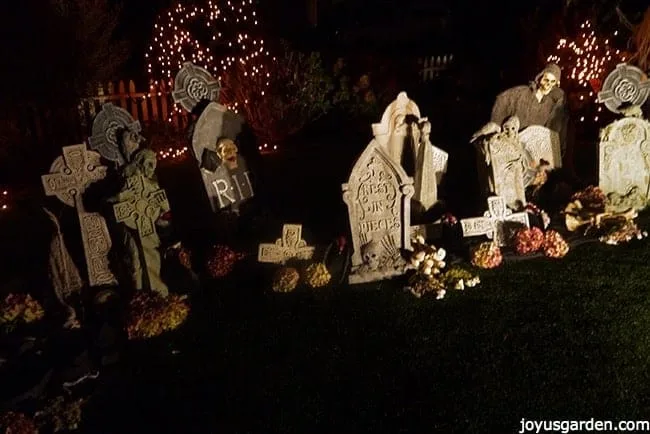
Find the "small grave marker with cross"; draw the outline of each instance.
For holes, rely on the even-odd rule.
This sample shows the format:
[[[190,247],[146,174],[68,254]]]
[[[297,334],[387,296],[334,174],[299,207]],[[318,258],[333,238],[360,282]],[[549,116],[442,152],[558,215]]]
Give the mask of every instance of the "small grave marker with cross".
[[[105,177],[107,168],[101,165],[99,153],[87,150],[85,143],[71,146],[63,147],[63,154],[54,161],[50,169],[50,173],[42,176],[42,181],[46,195],[55,196],[67,205],[76,208],[78,214],[90,286],[111,285],[115,284],[116,280],[109,267],[108,254],[112,244],[105,220],[100,214],[85,212],[82,196],[89,185]]]
[[[507,229],[508,225],[529,227],[529,221],[527,212],[512,213],[507,207],[505,198],[498,196],[493,196],[488,198],[488,208],[483,217],[470,218],[461,220],[461,223],[464,237],[486,235],[489,239],[493,239],[496,244],[500,246],[506,246],[508,239]]]
[[[314,247],[308,246],[302,238],[302,225],[296,224],[284,224],[282,232],[282,237],[273,244],[269,243],[264,243],[259,245],[258,256],[258,262],[282,264],[291,259],[296,259],[307,260],[312,258],[314,251]]]

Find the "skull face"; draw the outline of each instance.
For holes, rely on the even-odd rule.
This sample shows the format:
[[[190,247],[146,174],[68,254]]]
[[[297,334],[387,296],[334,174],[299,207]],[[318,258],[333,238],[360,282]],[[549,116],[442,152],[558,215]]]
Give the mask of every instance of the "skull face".
[[[378,269],[380,264],[381,251],[378,243],[373,240],[363,246],[361,250],[363,262],[365,264],[373,271]]]
[[[549,72],[545,72],[539,80],[538,85],[538,89],[541,91],[543,95],[548,95],[554,87],[558,85],[558,81],[557,77],[553,74]]]
[[[511,138],[517,138],[520,126],[520,122],[517,116],[512,116],[505,121],[503,125],[503,131],[505,136]]]
[[[224,163],[229,170],[233,170],[237,169],[238,165],[237,160],[238,153],[238,149],[235,143],[229,139],[225,138],[221,139],[217,142],[217,153]]]

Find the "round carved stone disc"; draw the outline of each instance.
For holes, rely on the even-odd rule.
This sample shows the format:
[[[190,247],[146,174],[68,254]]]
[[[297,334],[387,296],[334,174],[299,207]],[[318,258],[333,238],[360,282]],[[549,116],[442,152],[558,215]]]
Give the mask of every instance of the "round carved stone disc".
[[[141,124],[133,118],[127,111],[110,103],[105,103],[102,108],[95,118],[92,128],[92,135],[89,139],[90,148],[96,151],[108,160],[116,162],[120,166],[125,163],[116,134],[118,129],[123,128],[139,133],[141,130]]]
[[[175,103],[179,103],[187,112],[191,112],[200,101],[205,100],[214,102],[218,101],[221,87],[219,82],[204,68],[197,66],[190,62],[186,62],[176,76],[174,82],[174,91],[171,93]]]
[[[602,91],[598,93],[598,101],[605,104],[608,109],[615,113],[620,113],[620,109],[622,105],[629,105],[640,106],[644,104],[650,94],[650,82],[644,72],[640,69],[636,67],[622,63],[617,66],[615,70],[608,75],[603,84]]]

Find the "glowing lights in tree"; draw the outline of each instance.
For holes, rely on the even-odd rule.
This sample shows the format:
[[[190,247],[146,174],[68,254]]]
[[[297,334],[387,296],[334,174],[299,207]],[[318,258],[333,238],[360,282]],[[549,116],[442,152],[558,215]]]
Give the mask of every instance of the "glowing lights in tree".
[[[162,150],[158,152],[158,158],[165,160],[178,160],[184,158],[187,154],[188,150],[187,146],[182,148],[169,148]]]
[[[609,42],[618,35],[618,31],[614,32],[611,38],[603,38],[597,35],[591,22],[587,20],[581,24],[579,35],[575,40],[571,41],[566,38],[561,38],[556,47],[557,53],[548,56],[547,61],[557,63],[562,69],[562,86],[570,97],[578,98],[579,113],[577,117],[583,123],[588,119],[597,122],[603,109],[597,101],[597,94],[604,79],[615,67],[619,63],[626,60],[626,56],[619,50],[612,47]]]
[[[0,211],[8,211],[10,207],[10,203],[9,192],[8,190],[3,190],[0,194]]]
[[[220,80],[234,69],[239,69],[247,79],[255,80],[261,77],[267,78],[266,67],[272,60],[263,40],[259,35],[260,25],[253,0],[199,0],[191,2],[178,1],[167,11],[159,15],[154,25],[152,41],[146,54],[148,71],[153,86],[173,86],[173,78],[185,62],[189,61],[208,70]],[[247,102],[237,100],[232,92],[223,89],[221,95],[222,103],[234,111]],[[263,89],[258,90],[264,95]]]

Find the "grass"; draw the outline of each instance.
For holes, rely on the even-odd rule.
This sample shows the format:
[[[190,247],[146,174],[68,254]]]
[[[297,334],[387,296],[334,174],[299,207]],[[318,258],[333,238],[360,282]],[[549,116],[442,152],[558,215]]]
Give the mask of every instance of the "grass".
[[[149,432],[263,432],[267,433],[344,432],[516,432],[520,419],[643,419],[649,408],[648,382],[650,303],[647,287],[650,248],[644,241],[627,246],[582,245],[562,260],[537,259],[514,263],[483,273],[480,287],[451,293],[444,300],[418,299],[400,290],[399,281],[339,288],[326,294],[249,295],[233,305],[229,293],[250,293],[246,287],[212,285],[201,300],[195,300],[191,320],[179,331],[152,341],[132,344],[114,379],[101,388],[88,415],[88,432],[138,432],[136,426]]]

